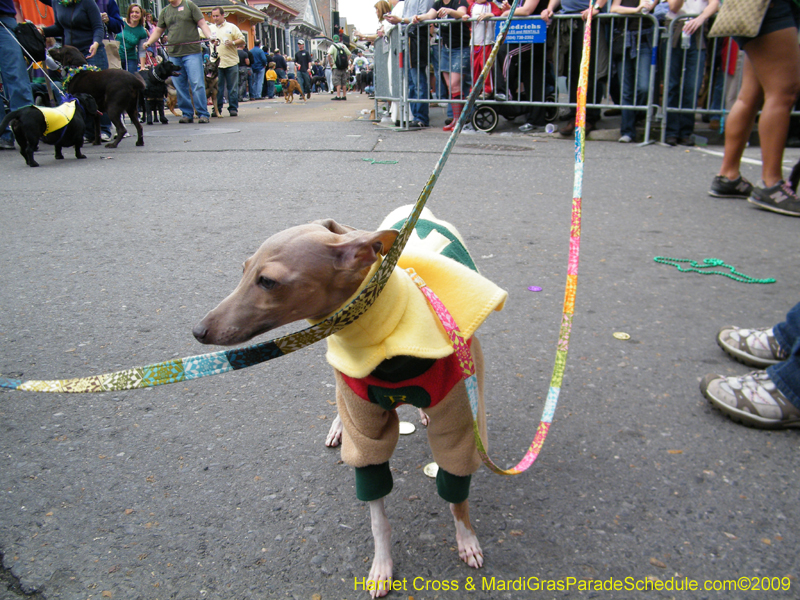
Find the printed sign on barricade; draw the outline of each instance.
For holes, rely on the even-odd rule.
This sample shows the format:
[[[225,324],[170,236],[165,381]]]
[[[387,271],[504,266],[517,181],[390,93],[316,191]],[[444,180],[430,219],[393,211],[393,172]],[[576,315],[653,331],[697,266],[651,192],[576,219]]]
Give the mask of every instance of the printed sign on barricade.
[[[544,20],[529,20],[514,22],[511,23],[505,42],[506,44],[529,43],[546,43],[547,37],[547,26]],[[495,35],[498,34],[502,21],[496,21],[496,30]]]

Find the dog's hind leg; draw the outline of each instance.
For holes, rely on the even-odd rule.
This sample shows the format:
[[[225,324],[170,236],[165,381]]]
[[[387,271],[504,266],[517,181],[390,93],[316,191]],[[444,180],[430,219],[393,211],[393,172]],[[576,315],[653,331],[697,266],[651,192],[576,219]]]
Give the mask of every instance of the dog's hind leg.
[[[138,114],[135,107],[129,107],[128,112],[129,117],[131,120],[137,131],[138,136],[135,146],[144,146],[143,133],[143,129],[140,122],[139,123]]]
[[[19,121],[14,121],[11,127],[11,129],[20,148],[20,153],[29,167],[38,167],[39,165],[34,158],[34,152],[37,147],[37,140],[33,139],[32,143],[28,138],[25,131]]]
[[[59,160],[63,160],[64,158],[62,151],[62,146],[56,143],[55,148],[55,159]]]
[[[375,554],[369,574],[367,587],[372,598],[379,598],[387,595],[391,588],[393,569],[393,562],[391,558],[391,527],[386,514],[383,498],[369,502],[371,525],[374,540]]]
[[[76,159],[84,159],[88,158],[86,156],[82,154],[82,143],[83,135],[81,135],[78,142],[75,145],[75,153]]]
[[[109,111],[109,117],[115,128],[115,137],[110,142],[106,144],[106,148],[116,148],[122,139],[127,130],[122,123],[120,113]],[[141,127],[138,123],[138,114],[135,121],[135,122],[140,129]],[[132,121],[134,120],[133,114],[128,113]]]

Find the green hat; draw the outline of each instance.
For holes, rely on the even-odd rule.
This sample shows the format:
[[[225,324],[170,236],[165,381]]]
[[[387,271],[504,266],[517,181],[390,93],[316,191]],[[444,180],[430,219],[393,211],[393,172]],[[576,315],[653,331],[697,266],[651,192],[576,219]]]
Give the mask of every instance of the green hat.
[[[333,37],[333,41],[335,42],[339,42],[340,40],[339,36],[338,35],[334,35]]]

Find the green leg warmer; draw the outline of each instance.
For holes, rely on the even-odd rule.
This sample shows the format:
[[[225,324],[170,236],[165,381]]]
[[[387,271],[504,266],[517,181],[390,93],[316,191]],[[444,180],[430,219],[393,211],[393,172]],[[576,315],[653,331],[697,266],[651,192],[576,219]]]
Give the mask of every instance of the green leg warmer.
[[[450,503],[455,504],[461,503],[468,498],[471,479],[471,475],[463,476],[456,476],[446,471],[440,467],[436,477],[437,490],[441,498]]]
[[[390,493],[393,487],[393,480],[388,461],[381,464],[355,468],[356,490],[356,495],[359,500],[367,502],[379,499],[384,497]]]

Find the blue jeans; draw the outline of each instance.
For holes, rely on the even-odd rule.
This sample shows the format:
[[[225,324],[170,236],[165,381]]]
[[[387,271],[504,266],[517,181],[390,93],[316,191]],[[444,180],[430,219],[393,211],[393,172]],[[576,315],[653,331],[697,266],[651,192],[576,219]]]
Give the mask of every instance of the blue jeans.
[[[644,106],[647,102],[651,65],[652,43],[651,36],[643,33],[635,57],[631,56],[633,48],[626,48],[622,68],[623,86],[621,100],[622,105]],[[632,138],[636,138],[636,117],[637,111],[623,109],[621,121],[621,135],[628,135]]]
[[[209,118],[204,82],[203,53],[197,53],[179,57],[171,56],[169,60],[181,68],[180,76],[172,77],[177,92],[178,106],[183,116],[193,118],[192,100],[194,104],[194,110],[198,117]]]
[[[123,55],[120,57],[121,59],[122,68],[127,71],[131,73],[138,73],[139,69],[139,62],[138,58],[134,59],[126,59],[123,52]]]
[[[219,76],[218,83],[218,93],[217,100],[220,107],[224,105],[224,92],[227,87],[229,104],[228,105],[229,112],[234,111],[238,112],[239,92],[239,68],[237,64],[231,67],[221,68],[218,71]]]
[[[412,102],[415,99],[427,99],[429,90],[428,75],[428,63],[414,67],[409,66],[408,73],[408,96],[410,101],[410,109],[414,120],[419,122],[426,126],[429,126],[429,103]]]
[[[789,357],[781,363],[768,367],[766,371],[776,386],[793,405],[800,409],[800,302],[788,312],[785,321],[775,326],[773,330],[776,339],[781,347],[790,351]]]
[[[271,98],[270,99],[274,98],[275,94],[275,81],[268,81],[266,82],[267,90],[267,98]]]
[[[312,92],[311,78],[307,72],[299,72],[297,77],[302,89],[304,94],[308,95]]]
[[[95,66],[101,69],[108,69],[109,65],[104,44],[101,41],[95,54],[91,59],[87,59],[88,64]],[[101,132],[111,136],[111,121],[107,113],[105,110],[100,118],[100,126]]]
[[[0,27],[0,70],[2,74],[4,93],[8,99],[11,111],[16,110],[24,106],[33,104],[32,92],[22,51],[13,33],[17,23],[15,17],[5,16],[0,16],[0,20],[10,31]],[[13,134],[9,128],[2,135],[4,140],[13,143]],[[4,103],[0,101],[0,117],[4,117],[6,113]]]
[[[251,100],[258,99],[262,98],[263,86],[265,75],[266,68],[261,68],[263,69],[253,70],[252,76],[251,93]]]
[[[680,42],[672,51],[669,79],[668,108],[696,109],[697,91],[703,79],[703,66],[705,62],[705,50],[701,50],[698,46],[699,33],[691,37],[691,46],[687,49],[680,48]],[[667,113],[666,136],[684,139],[691,137],[694,130],[695,113]],[[683,88],[681,92],[681,79],[683,79]]]

